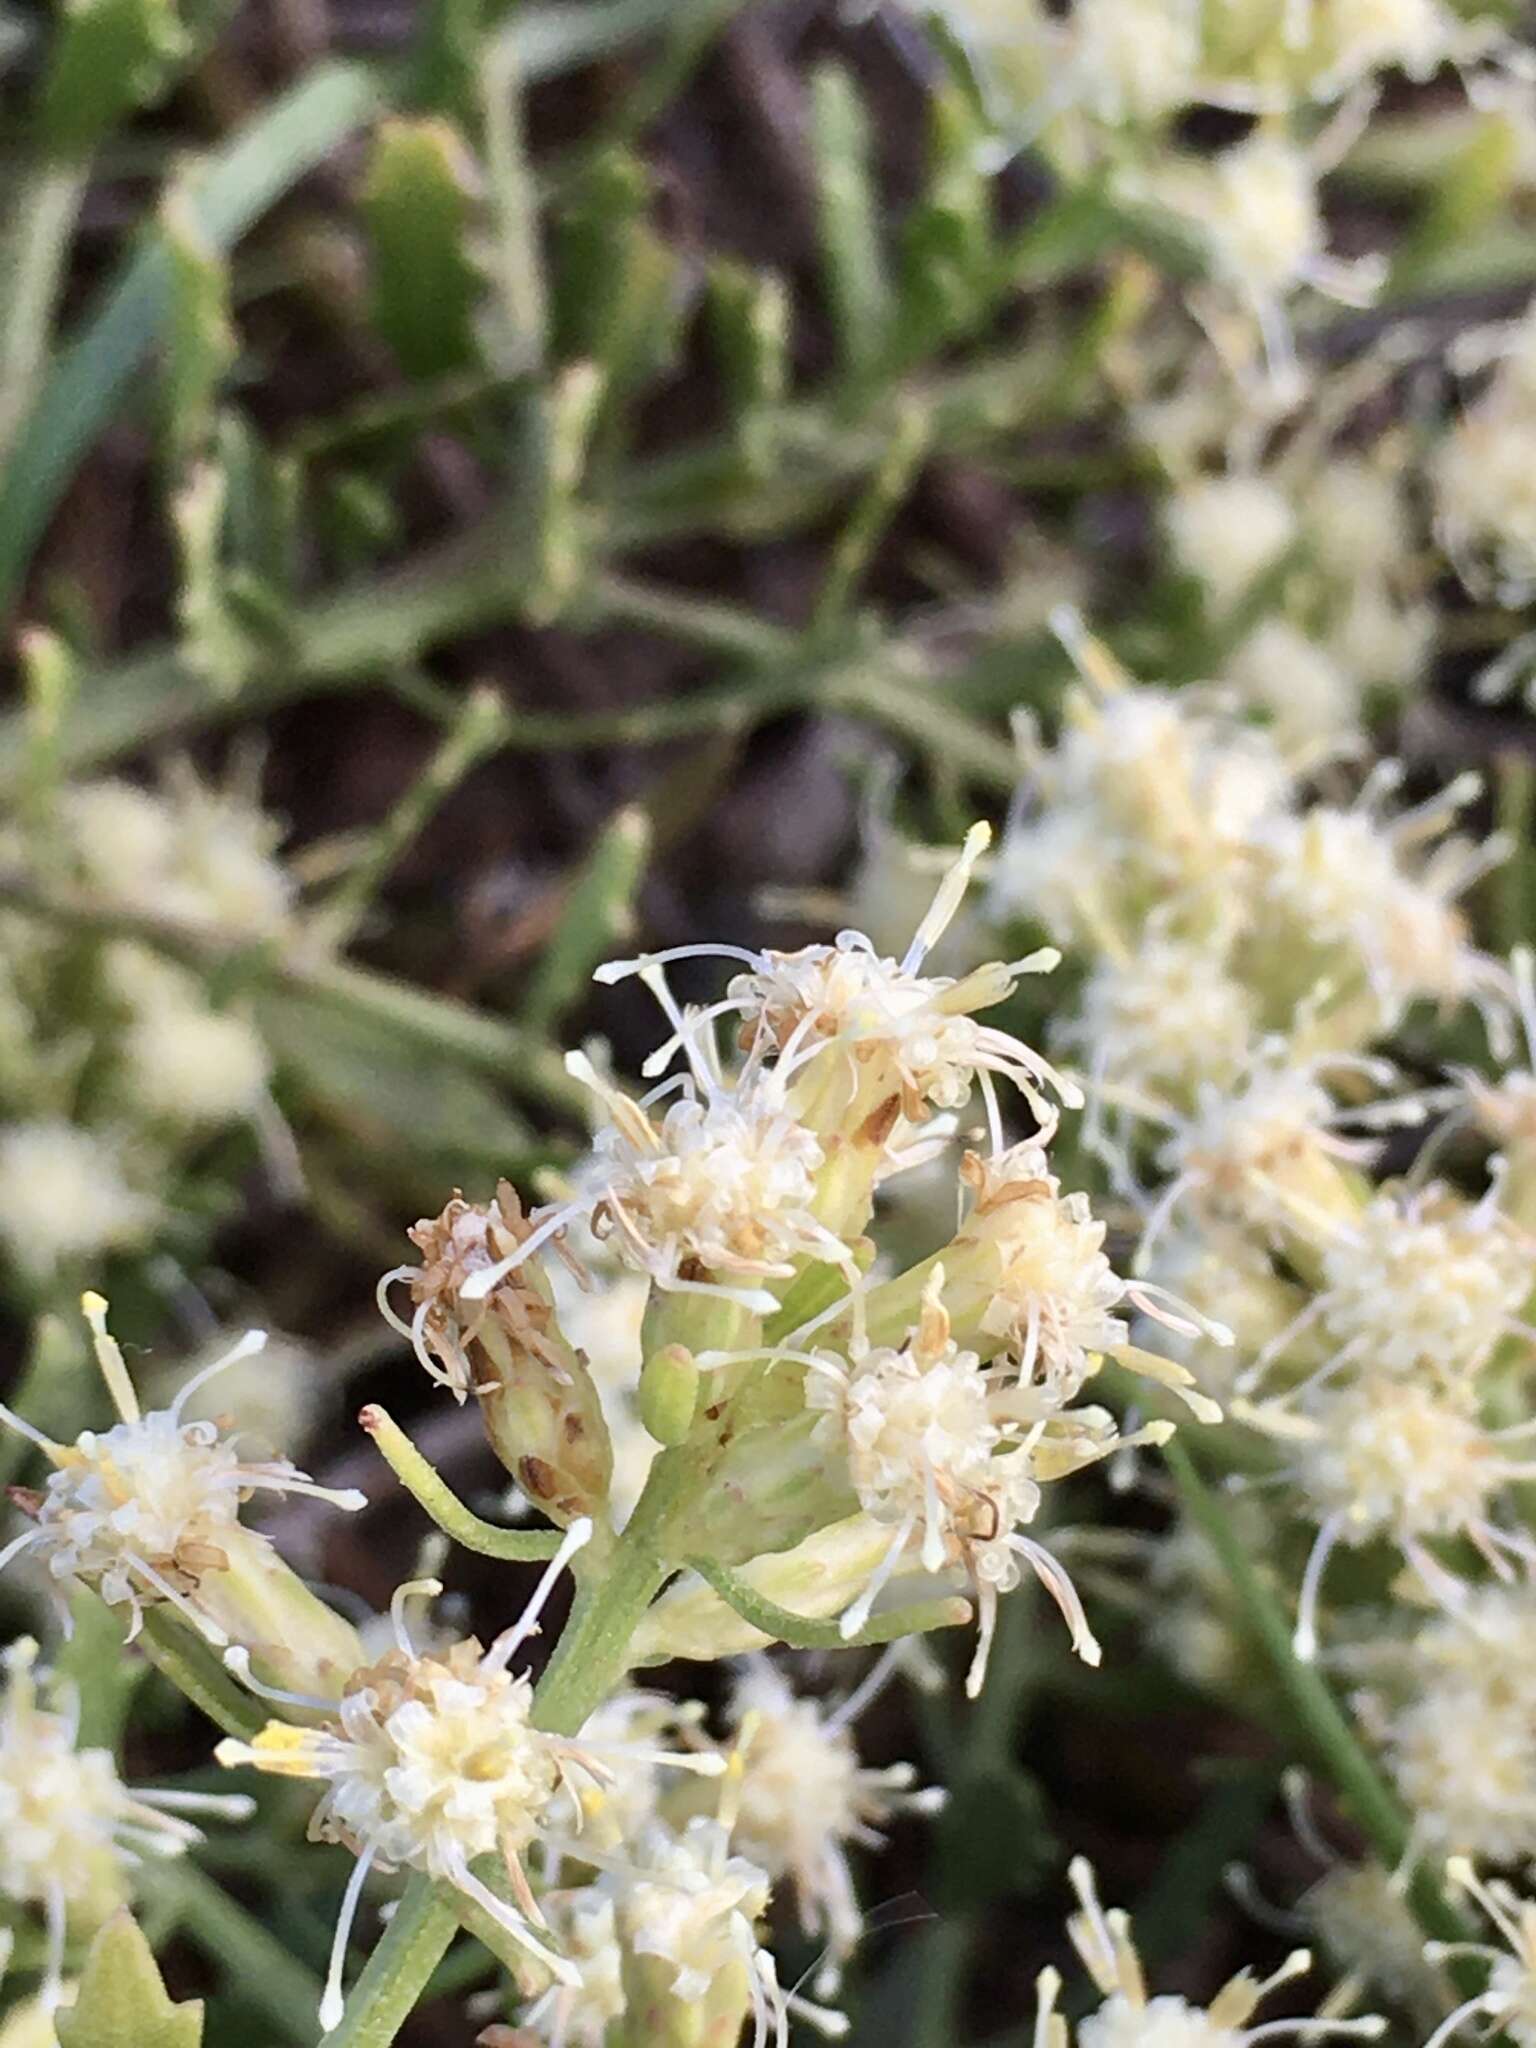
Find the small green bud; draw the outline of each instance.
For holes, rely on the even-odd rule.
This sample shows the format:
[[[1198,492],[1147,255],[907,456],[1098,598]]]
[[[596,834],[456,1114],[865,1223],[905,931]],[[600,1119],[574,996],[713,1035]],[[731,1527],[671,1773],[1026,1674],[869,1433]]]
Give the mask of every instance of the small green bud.
[[[682,1442],[691,1428],[698,1399],[700,1372],[692,1353],[682,1344],[670,1344],[651,1354],[643,1366],[639,1386],[639,1409],[645,1428],[660,1444],[668,1446]]]

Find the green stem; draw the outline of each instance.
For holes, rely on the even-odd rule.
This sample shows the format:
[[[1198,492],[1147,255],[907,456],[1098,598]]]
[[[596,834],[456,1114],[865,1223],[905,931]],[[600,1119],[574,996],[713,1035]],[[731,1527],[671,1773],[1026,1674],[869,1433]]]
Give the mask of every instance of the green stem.
[[[1186,1449],[1175,1439],[1162,1452],[1188,1513],[1209,1541],[1230,1582],[1251,1633],[1264,1652],[1307,1737],[1315,1758],[1388,1868],[1399,1864],[1409,1843],[1409,1820],[1379,1773],[1319,1670],[1295,1656],[1291,1621],[1239,1538],[1216,1493],[1204,1480]],[[1434,1874],[1421,1867],[1410,1882],[1409,1901],[1425,1932],[1438,1940],[1467,1940],[1468,1928],[1446,1898]]]
[[[380,887],[435,813],[481,760],[496,749],[505,734],[506,716],[494,691],[479,687],[458,703],[454,718],[428,764],[373,833],[364,852],[318,913],[316,927],[328,948],[340,948],[350,941],[366,918]]]
[[[670,1544],[671,1524],[696,1483],[697,1460],[683,1446],[657,1457],[639,1502],[614,1549],[610,1568],[602,1579],[581,1594],[534,1693],[533,1724],[551,1733],[573,1735],[629,1669],[631,1639],[645,1611],[677,1565]]]
[[[178,1924],[226,1973],[229,1981],[287,2037],[305,2044],[313,2038],[322,1987],[309,1970],[256,1918],[190,1861],[181,1860],[157,1867],[152,1881],[153,1893],[174,1910]]]
[[[255,1701],[231,1680],[212,1652],[162,1607],[147,1611],[138,1641],[150,1663],[227,1735],[246,1741],[259,1731],[267,1718]]]
[[[452,1890],[419,1873],[412,1875],[381,1940],[377,1943],[349,1998],[342,2021],[324,2037],[326,2048],[388,2048],[419,2000],[460,1926]]]

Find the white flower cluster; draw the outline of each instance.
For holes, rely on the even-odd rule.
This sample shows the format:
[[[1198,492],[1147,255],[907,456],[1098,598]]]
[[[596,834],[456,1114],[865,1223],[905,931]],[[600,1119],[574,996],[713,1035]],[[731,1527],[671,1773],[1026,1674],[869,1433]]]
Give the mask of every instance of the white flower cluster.
[[[595,1711],[574,1738],[547,1733],[538,1725],[529,1675],[513,1668],[565,1566],[591,1539],[590,1524],[573,1524],[519,1620],[487,1649],[471,1639],[423,1654],[414,1647],[403,1610],[411,1594],[440,1591],[435,1580],[402,1586],[392,1606],[396,1645],[381,1661],[353,1672],[336,1701],[256,1687],[277,1703],[321,1718],[317,1726],[276,1719],[251,1741],[225,1740],[216,1752],[224,1764],[323,1784],[310,1836],[347,1844],[357,1857],[335,1935],[321,2022],[331,2028],[342,2018],[345,1955],[369,1871],[411,1868],[447,1881],[518,1944],[535,1987],[519,2018],[530,2035],[566,2048],[601,2048],[613,2021],[642,2011],[664,2040],[684,2039],[693,2014],[712,2016],[723,2041],[753,2012],[759,2040],[782,2040],[791,2014],[839,2035],[843,2017],[783,1990],[760,1930],[775,1888],[790,1888],[806,1930],[828,1941],[818,1988],[830,1993],[862,1927],[847,1852],[880,1845],[879,1825],[900,1811],[933,1812],[940,1795],[915,1789],[911,1767],[863,1768],[853,1743],[851,1721],[889,1674],[885,1661],[831,1713],[794,1694],[778,1671],[759,1659],[743,1670],[732,1704],[733,1737],[718,1747],[702,1731],[703,1710],[639,1691],[619,1694]],[[719,1779],[714,1811],[700,1809],[698,1786]],[[488,1858],[507,1884],[487,1882]]]
[[[1321,2012],[1251,2024],[1259,2006],[1271,1992],[1310,1970],[1312,1959],[1306,1950],[1297,1950],[1269,1976],[1260,1980],[1245,1969],[1230,1980],[1204,2008],[1175,1993],[1150,1993],[1125,1912],[1100,1905],[1092,1870],[1083,1858],[1076,1858],[1069,1871],[1080,1908],[1068,1922],[1068,1933],[1102,2000],[1098,2007],[1075,2024],[1079,2048],[1200,2048],[1243,2048],[1256,2039],[1270,2040],[1292,2034],[1303,2040],[1331,2037],[1378,2038],[1387,2030],[1385,2020],[1373,2015],[1354,2018],[1331,2017],[1326,2006]],[[1035,2038],[1040,2048],[1070,2048],[1071,2029],[1055,2008],[1062,1984],[1058,1971],[1048,1968],[1039,1978]]]
[[[71,1924],[90,1930],[131,1894],[135,1870],[145,1856],[177,1857],[202,1838],[185,1813],[198,1812],[243,1820],[253,1811],[248,1798],[130,1789],[120,1779],[110,1751],[78,1748],[79,1703],[68,1687],[37,1665],[37,1643],[22,1637],[4,1651],[0,1719],[0,1894],[20,1907],[41,1911],[46,1921],[47,1951],[42,2008],[46,2012],[59,2002],[65,1940]]]
[[[89,1293],[82,1301],[102,1375],[121,1420],[105,1432],[83,1430],[72,1445],[54,1443],[9,1409],[0,1407],[0,1422],[40,1448],[54,1469],[41,1491],[12,1490],[30,1523],[0,1551],[0,1566],[24,1555],[42,1570],[68,1624],[68,1599],[85,1588],[128,1614],[130,1639],[138,1635],[151,1608],[168,1607],[214,1648],[253,1643],[267,1659],[286,1660],[305,1634],[332,1667],[351,1668],[352,1631],[287,1574],[264,1537],[241,1524],[241,1508],[256,1492],[308,1493],[346,1511],[364,1506],[361,1492],[321,1487],[285,1459],[250,1459],[215,1422],[187,1420],[185,1408],[215,1376],[265,1347],[264,1333],[253,1331],[186,1382],[169,1408],[143,1413],[118,1345],[106,1329],[107,1303]],[[285,1622],[296,1640],[284,1644]]]
[[[1163,231],[1182,230],[1198,247],[1211,290],[1191,289],[1191,305],[1213,334],[1241,307],[1261,338],[1276,388],[1299,389],[1303,379],[1288,332],[1287,301],[1304,284],[1355,304],[1375,293],[1384,271],[1373,259],[1347,263],[1329,255],[1318,182],[1356,140],[1387,74],[1422,82],[1449,64],[1497,78],[1512,42],[1493,11],[1471,17],[1442,0],[1076,0],[1064,10],[1040,0],[943,0],[941,15],[968,56],[990,118],[1001,132],[1040,141],[1063,174],[1078,181],[1107,172],[1121,200],[1153,210]],[[1221,151],[1200,156],[1180,144],[1180,122],[1203,107],[1258,117],[1251,131]]]
[[[168,1196],[193,1149],[215,1132],[243,1122],[265,1137],[273,1125],[268,1050],[244,1007],[216,1004],[200,977],[137,940],[115,939],[65,954],[63,942],[16,915],[7,918],[0,998],[0,1252],[28,1293],[59,1278],[82,1280],[106,1253],[144,1250],[175,1214]],[[275,855],[276,829],[246,789],[214,790],[183,769],[154,792],[120,780],[80,783],[59,793],[57,832],[15,849],[44,882],[110,911],[254,942],[280,937],[292,927],[294,885]]]

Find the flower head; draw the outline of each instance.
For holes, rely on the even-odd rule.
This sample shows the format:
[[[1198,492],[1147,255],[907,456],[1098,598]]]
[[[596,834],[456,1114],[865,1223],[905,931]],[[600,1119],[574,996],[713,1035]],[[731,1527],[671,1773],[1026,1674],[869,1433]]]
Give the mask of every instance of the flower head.
[[[578,1969],[539,1938],[542,1922],[522,1860],[532,1845],[579,1853],[579,1844],[550,1831],[568,1773],[578,1771],[599,1787],[607,1779],[606,1744],[548,1735],[534,1725],[532,1680],[509,1666],[532,1633],[559,1575],[592,1535],[591,1522],[573,1522],[521,1618],[487,1649],[471,1638],[439,1654],[418,1655],[405,1625],[404,1598],[415,1591],[440,1591],[436,1580],[401,1587],[392,1608],[398,1646],[382,1660],[351,1674],[338,1703],[258,1689],[284,1704],[329,1717],[318,1727],[273,1720],[249,1743],[227,1740],[215,1752],[225,1766],[248,1764],[277,1775],[321,1781],[326,1788],[310,1822],[311,1837],[346,1843],[358,1858],[336,1935],[321,2022],[334,2027],[342,2012],[341,1974],[350,1926],[369,1867],[409,1867],[446,1881],[474,1900],[561,1983],[578,1984]],[[500,1900],[470,1868],[476,1858],[499,1853],[513,1881],[514,1903]],[[644,1759],[711,1773],[722,1769],[720,1758],[679,1753],[664,1759],[648,1751]],[[250,1681],[243,1659],[232,1666]]]
[[[246,789],[213,790],[186,769],[173,774],[158,793],[118,780],[76,784],[60,798],[65,827],[76,864],[92,888],[123,906],[188,923],[266,937],[281,930],[290,916],[294,887],[273,853],[281,833]]]
[[[41,1118],[0,1127],[0,1241],[19,1270],[39,1281],[48,1281],[59,1270],[144,1242],[159,1221],[162,1209],[154,1197],[133,1184],[122,1147],[103,1134],[87,1131],[61,1118]]]
[[[978,1080],[990,1091],[994,1075],[1019,1086],[1042,1123],[1053,1124],[1056,1114],[1039,1091],[1049,1086],[1067,1106],[1077,1106],[1081,1095],[1036,1053],[1008,1033],[977,1021],[976,1013],[1004,1001],[1022,974],[1049,970],[1059,958],[1051,949],[1014,963],[990,962],[959,978],[922,973],[928,953],[950,925],[991,835],[980,823],[972,829],[901,960],[881,955],[865,934],[846,930],[831,944],[815,944],[791,953],[708,946],[679,949],[599,969],[597,978],[608,982],[643,971],[660,993],[655,967],[685,954],[717,954],[743,963],[718,1010],[740,1016],[742,1043],[752,1062],[773,1061],[781,1092],[794,1086],[795,1106],[819,1133],[855,1129],[866,1115],[880,1117],[882,1150],[901,1119],[918,1128],[935,1112],[961,1108]],[[690,1044],[692,1035],[685,1027],[673,1043]]]
[[[1383,1714],[1385,1748],[1399,1792],[1411,1806],[1422,1839],[1443,1853],[1458,1851],[1505,1866],[1536,1858],[1536,1602],[1529,1582],[1523,1580],[1468,1589],[1452,1607],[1417,1630],[1403,1660],[1400,1696]]]
[[[1510,1884],[1498,1879],[1482,1880],[1468,1858],[1459,1856],[1449,1860],[1446,1874],[1451,1883],[1468,1894],[1482,1909],[1505,1946],[1459,1945],[1454,1949],[1435,1941],[1426,1945],[1426,1955],[1436,1961],[1448,1953],[1471,1951],[1489,1963],[1487,1988],[1455,2009],[1433,2033],[1425,2048],[1438,2048],[1475,2018],[1486,2022],[1489,2030],[1506,2033],[1518,2048],[1536,2048],[1536,1902],[1521,1897]]]
[[[1078,2048],[1244,2048],[1249,2041],[1291,2031],[1303,2039],[1332,2034],[1377,2039],[1387,2024],[1377,2016],[1344,2019],[1304,2016],[1249,2025],[1263,2000],[1274,1989],[1311,1969],[1308,1951],[1295,1951],[1270,1977],[1260,1980],[1245,1970],[1231,1978],[1207,2007],[1199,2007],[1177,1994],[1150,1994],[1124,1911],[1100,1906],[1091,1867],[1079,1856],[1069,1871],[1080,1909],[1067,1923],[1072,1942],[1101,1996],[1101,2005],[1076,2025]],[[1069,2048],[1068,2024],[1054,2010],[1061,1980],[1053,1969],[1040,1975],[1036,2040],[1042,2048]]]
[[[89,1586],[109,1605],[128,1607],[136,1635],[147,1607],[166,1602],[219,1648],[231,1641],[230,1631],[218,1616],[218,1578],[230,1576],[235,1559],[265,1549],[265,1540],[240,1526],[240,1507],[257,1491],[312,1493],[350,1511],[364,1506],[364,1495],[320,1487],[284,1459],[253,1462],[212,1422],[186,1422],[183,1411],[195,1388],[230,1363],[261,1349],[265,1333],[252,1331],[184,1388],[170,1408],[143,1414],[119,1349],[106,1328],[107,1304],[91,1293],[82,1301],[101,1369],[121,1419],[107,1432],[83,1431],[72,1446],[53,1444],[8,1410],[0,1410],[0,1419],[44,1449],[56,1468],[40,1494],[17,1494],[32,1518],[32,1527],[10,1544],[0,1560],[28,1552],[45,1568],[61,1595]]]
[[[134,1868],[145,1855],[176,1857],[202,1837],[182,1815],[187,1809],[243,1818],[252,1810],[248,1799],[130,1790],[120,1778],[109,1750],[76,1748],[80,1704],[71,1691],[37,1666],[37,1644],[23,1637],[3,1654],[4,1689],[0,1699],[0,1894],[21,1905],[43,1907],[48,1921],[49,1955],[44,2004],[56,2003],[66,1923],[74,1915],[96,1924],[129,1896]]]
[[[974,1697],[984,1678],[999,1594],[1018,1586],[1026,1568],[1033,1570],[1063,1610],[1078,1654],[1095,1665],[1101,1654],[1069,1576],[1045,1548],[1021,1531],[1038,1513],[1043,1484],[1108,1456],[1125,1442],[1166,1440],[1169,1425],[1152,1423],[1133,1438],[1121,1438],[1106,1410],[1064,1410],[1046,1391],[987,1372],[976,1352],[955,1345],[943,1299],[943,1266],[930,1273],[917,1327],[901,1347],[873,1347],[846,1365],[826,1354],[811,1358],[806,1377],[806,1404],[823,1413],[822,1440],[845,1454],[852,1487],[864,1511],[893,1531],[885,1556],[841,1619],[845,1637],[858,1633],[886,1581],[909,1554],[929,1573],[958,1567],[977,1588],[981,1635],[966,1687]]]
[[[836,1990],[841,1964],[852,1951],[862,1926],[847,1855],[847,1845],[879,1846],[879,1826],[900,1811],[933,1812],[943,1803],[943,1791],[914,1789],[916,1773],[908,1763],[873,1770],[860,1764],[852,1729],[853,1718],[868,1698],[864,1685],[841,1706],[826,1713],[817,1700],[795,1694],[778,1669],[764,1658],[753,1658],[740,1670],[730,1703],[740,1761],[735,1837],[741,1852],[764,1869],[775,1883],[785,1878],[793,1884],[804,1932],[828,1938],[827,1960],[816,1976],[818,1997]]]

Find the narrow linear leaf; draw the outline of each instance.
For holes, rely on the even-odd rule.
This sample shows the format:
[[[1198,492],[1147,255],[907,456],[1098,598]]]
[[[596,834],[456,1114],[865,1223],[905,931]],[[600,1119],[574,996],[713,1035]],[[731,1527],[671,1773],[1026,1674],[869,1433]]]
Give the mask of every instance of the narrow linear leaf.
[[[230,317],[228,267],[223,252],[210,242],[186,185],[176,185],[166,194],[160,209],[160,224],[169,261],[169,314],[161,374],[165,451],[171,463],[178,468],[206,445],[212,436],[218,387],[235,359],[236,341]]]
[[[532,1032],[548,1032],[582,992],[592,970],[630,930],[633,899],[642,876],[651,841],[650,821],[637,807],[625,807],[606,825],[572,884],[558,926],[535,971],[523,1005],[523,1021]]]
[[[878,358],[889,330],[891,297],[883,256],[879,206],[871,174],[872,141],[869,118],[852,80],[842,67],[828,64],[817,70],[812,83],[813,127],[824,273],[844,367],[851,375],[867,371]]]
[[[396,117],[379,124],[361,199],[371,252],[374,318],[406,373],[421,379],[444,375],[473,366],[478,359],[473,317],[485,283],[468,250],[476,205],[477,171],[463,138],[450,120],[436,116],[415,119]]]
[[[38,540],[78,465],[114,412],[145,356],[164,330],[171,304],[171,257],[162,236],[155,234],[130,260],[77,341],[65,351],[22,428],[0,488],[0,613],[10,608]],[[276,201],[375,109],[381,92],[377,74],[362,64],[334,62],[319,66],[213,157],[190,202],[210,248],[227,249]]]

